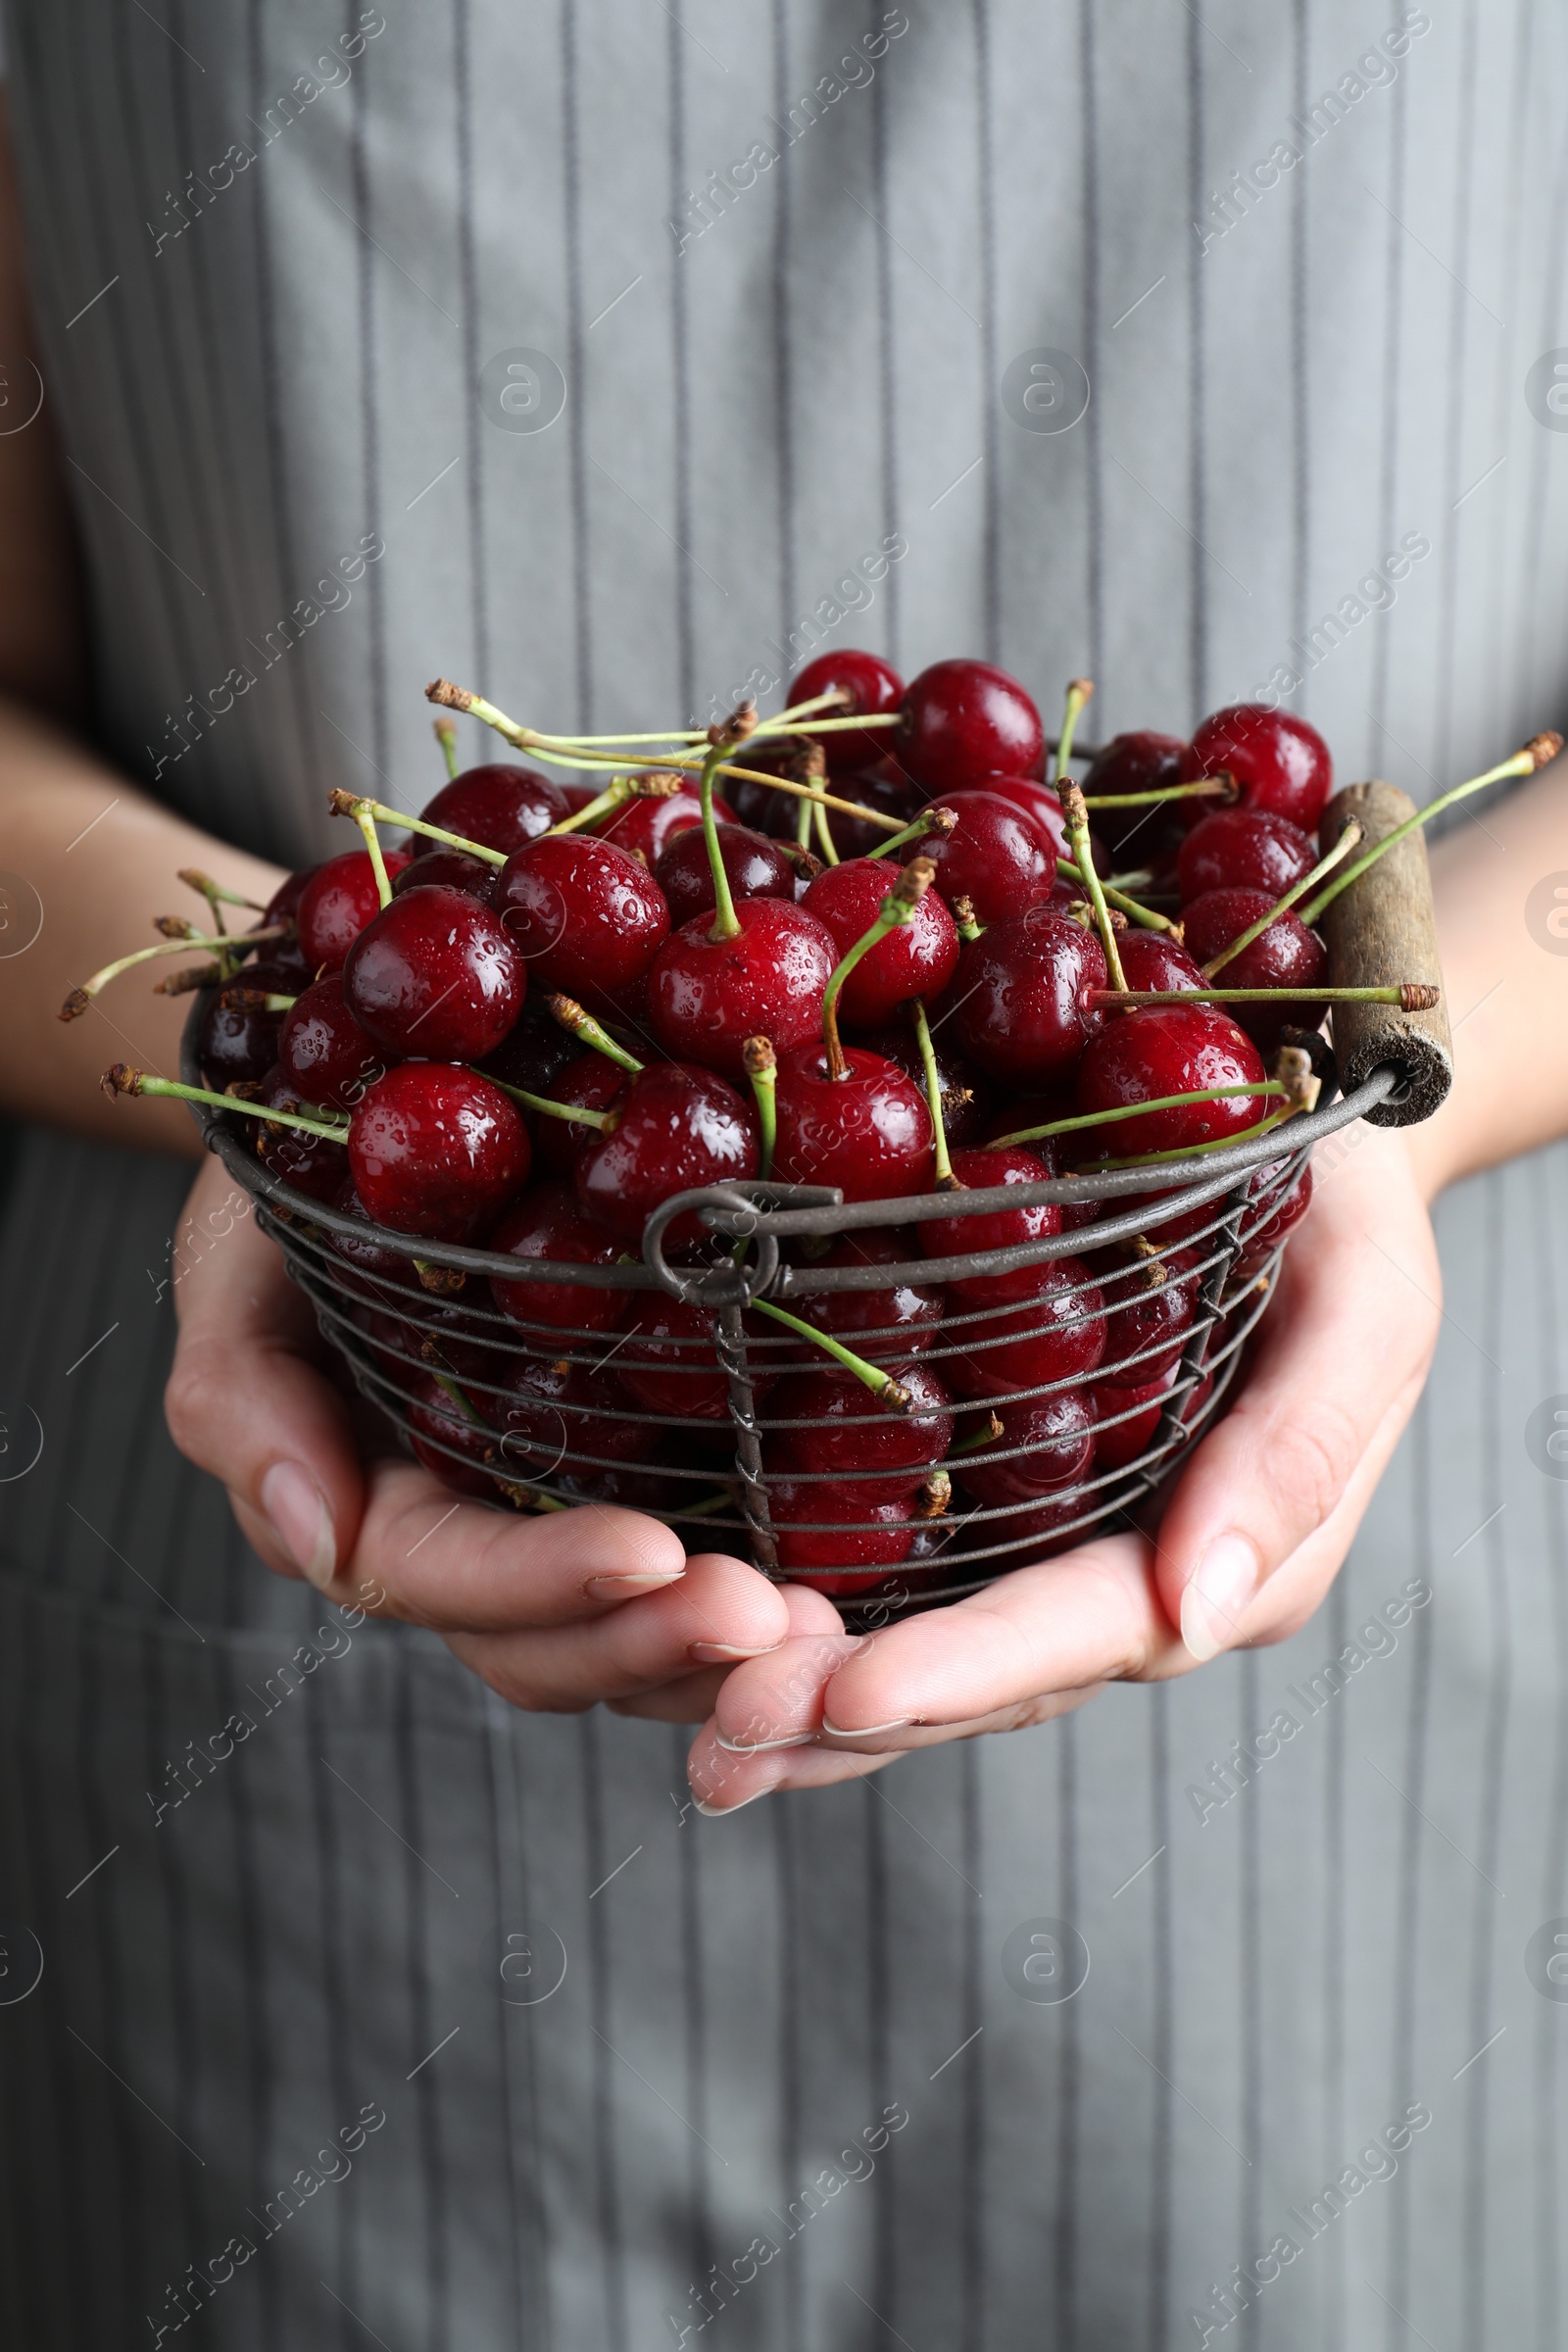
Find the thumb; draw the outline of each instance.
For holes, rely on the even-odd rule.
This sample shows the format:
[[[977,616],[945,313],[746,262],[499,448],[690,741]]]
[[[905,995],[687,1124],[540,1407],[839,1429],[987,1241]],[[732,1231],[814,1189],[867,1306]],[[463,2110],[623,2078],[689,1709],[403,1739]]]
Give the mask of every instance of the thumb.
[[[1195,1452],[1166,1506],[1157,1537],[1155,1573],[1162,1605],[1193,1658],[1203,1663],[1236,1642],[1281,1639],[1304,1622],[1322,1599],[1420,1393],[1439,1328],[1440,1274],[1430,1225],[1398,1135],[1369,1130],[1354,1159],[1336,1168],[1291,1242],[1255,1356],[1229,1411]]]
[[[189,1197],[176,1239],[178,1342],[164,1400],[169,1427],[179,1451],[226,1485],[246,1536],[273,1568],[325,1586],[353,1547],[365,1507],[364,1480],[346,1400],[311,1358],[318,1344],[314,1311],[287,1274],[280,1251],[258,1230],[247,1199],[215,1158],[206,1164]]]

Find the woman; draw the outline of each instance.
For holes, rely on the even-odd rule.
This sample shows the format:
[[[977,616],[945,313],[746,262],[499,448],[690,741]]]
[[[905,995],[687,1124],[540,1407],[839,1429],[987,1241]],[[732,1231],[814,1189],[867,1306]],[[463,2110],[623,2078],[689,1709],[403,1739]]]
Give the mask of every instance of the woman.
[[[7,2319],[28,2346],[323,2343],[834,2345],[1054,2342],[1371,2343],[1560,2335],[1557,1933],[1563,1850],[1564,1524],[1548,1432],[1560,1350],[1564,980],[1550,892],[1563,835],[1550,772],[1448,839],[1436,863],[1458,1084],[1430,1129],[1357,1133],[1328,1157],[1247,1394],[1186,1470],[1154,1544],[1116,1535],[858,1646],[826,1607],[624,1513],[502,1525],[399,1460],[367,1458],[297,1297],[215,1162],[196,1175],[183,1114],[96,1095],[105,1061],[172,1067],[182,1004],[127,983],[63,1030],[62,995],[170,906],[185,864],[264,902],[282,869],[327,851],[332,783],[417,806],[437,780],[419,685],[440,668],[550,726],[665,725],[781,684],[808,642],[873,642],[905,668],[973,650],[1033,684],[1093,672],[1102,724],[1178,726],[1259,689],[1311,715],[1342,763],[1430,795],[1562,716],[1564,462],[1550,391],[1565,177],[1549,98],[1562,31],[1530,9],[1400,14],[1373,43],[1342,0],[1263,31],[1246,10],[673,11],[351,11],[338,31],[275,1],[221,17],[17,4],[9,58],[21,209],[7,203],[3,792],[9,902],[5,1102],[22,1123],[3,1234],[9,1399],[5,1582]],[[1446,1306],[1425,1203],[1474,1176],[1442,1209]]]

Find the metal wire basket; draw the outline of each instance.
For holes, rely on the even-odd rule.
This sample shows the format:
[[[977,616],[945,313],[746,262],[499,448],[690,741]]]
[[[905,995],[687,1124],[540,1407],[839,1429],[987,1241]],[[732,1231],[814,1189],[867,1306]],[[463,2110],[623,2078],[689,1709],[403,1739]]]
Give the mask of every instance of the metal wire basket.
[[[674,1524],[690,1547],[743,1551],[768,1576],[798,1575],[801,1542],[809,1538],[810,1574],[858,1624],[961,1595],[1102,1524],[1124,1524],[1164,1484],[1218,1412],[1279,1274],[1286,1207],[1317,1144],[1365,1117],[1393,1125],[1429,1114],[1446,1086],[1446,1032],[1360,1006],[1340,1026],[1318,1107],[1265,1136],[1175,1161],[1013,1186],[846,1204],[835,1191],[771,1182],[737,1183],[678,1195],[648,1219],[641,1264],[559,1264],[417,1239],[347,1215],[283,1183],[254,1154],[245,1123],[204,1103],[191,1106],[207,1142],[247,1195],[356,1382],[422,1461],[459,1488],[507,1507],[554,1508],[605,1498],[651,1511]],[[1104,1318],[1104,1348],[1092,1367],[1026,1388],[972,1373],[974,1364],[1019,1338],[1018,1308],[946,1311],[922,1327],[913,1360],[938,1375],[961,1357],[972,1370],[958,1412],[999,1415],[1004,1434],[984,1447],[987,1466],[1023,1460],[1031,1449],[1006,1444],[1007,1411],[1093,1381],[1103,1402],[1097,1421],[1100,1465],[1023,1500],[985,1504],[963,1493],[965,1453],[950,1453],[951,1501],[906,1521],[884,1565],[834,1559],[836,1537],[852,1548],[864,1521],[802,1516],[802,1489],[843,1484],[844,1472],[789,1470],[792,1515],[781,1531],[771,1441],[825,1422],[768,1412],[775,1378],[811,1355],[806,1342],[747,1311],[760,1298],[810,1318],[813,1299],[1000,1274],[1140,1239],[1157,1279],[1177,1245],[1193,1307],[1173,1369],[1170,1340],[1137,1346],[1133,1274],[1109,1297],[1084,1268],[1054,1302],[1056,1322]],[[1333,979],[1363,983],[1431,919],[1424,854],[1417,839],[1366,878],[1396,894],[1400,946],[1368,951],[1381,922],[1370,903],[1328,931]],[[913,1227],[1041,1202],[1061,1204],[1067,1229],[1010,1249],[941,1258],[920,1253]],[[491,1280],[635,1294],[619,1329],[525,1328],[494,1304]],[[909,1237],[908,1254],[890,1264],[812,1264],[827,1243],[869,1228]],[[731,1248],[713,1264],[671,1263],[669,1227],[692,1217]],[[855,1331],[855,1348],[886,1363],[898,1361],[903,1327]],[[909,1493],[906,1467],[856,1470],[857,1490]],[[199,1085],[198,1041],[206,995],[195,1001],[181,1050],[185,1081]],[[514,1380],[519,1358],[544,1369],[519,1420]],[[609,1372],[632,1386],[584,1398],[587,1375]],[[661,1328],[660,1309],[694,1310],[683,1333]]]

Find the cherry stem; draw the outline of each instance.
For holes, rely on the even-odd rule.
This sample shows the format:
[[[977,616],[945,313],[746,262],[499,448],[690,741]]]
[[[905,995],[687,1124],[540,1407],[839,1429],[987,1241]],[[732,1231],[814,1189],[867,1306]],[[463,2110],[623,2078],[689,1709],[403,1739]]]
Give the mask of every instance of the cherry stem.
[[[287,1012],[297,1002],[297,997],[254,989],[228,987],[224,992],[226,1003],[246,1008],[265,1010],[270,1012]]]
[[[1222,806],[1236,801],[1239,796],[1234,779],[1228,775],[1220,775],[1163,788],[1121,794],[1085,796],[1088,808],[1121,808],[1156,805],[1203,796],[1219,798]]]
[[[815,737],[825,732],[864,728],[894,727],[900,723],[902,713],[898,711],[879,713],[847,713],[840,716],[814,719],[808,730],[799,729],[798,721],[827,701],[837,701],[842,698],[825,696],[758,723],[757,732],[774,734],[783,731],[805,731]]]
[[[916,1501],[914,1514],[917,1519],[928,1520],[943,1516],[949,1509],[952,1499],[952,1478],[945,1469],[939,1467],[930,1472],[923,1483]]]
[[[971,944],[983,936],[984,927],[978,922],[972,901],[966,896],[959,895],[952,902],[952,912],[961,940]]]
[[[1093,681],[1085,678],[1077,678],[1070,681],[1067,689],[1062,727],[1056,750],[1055,785],[1059,796],[1068,763],[1072,756],[1072,744],[1078,719],[1095,691]]]
[[[823,1000],[822,1022],[829,1076],[836,1081],[848,1076],[848,1067],[838,1034],[837,1002],[844,983],[859,961],[893,930],[911,921],[921,899],[935,878],[936,868],[931,860],[917,858],[902,869],[899,879],[883,901],[876,919],[844,956],[829,978]]]
[[[797,845],[800,851],[809,855],[808,844],[816,811],[811,799],[802,799],[799,804],[797,821]],[[820,868],[822,860],[814,860]]]
[[[1342,863],[1364,837],[1364,829],[1357,818],[1352,817],[1348,820],[1332,850],[1304,876],[1294,885],[1262,915],[1255,920],[1220,953],[1201,967],[1205,979],[1209,979],[1265,932],[1284,913],[1289,910],[1326,874]],[[1301,921],[1309,921],[1309,910],[1303,910]]]
[[[912,1004],[915,1032],[924,1074],[926,1098],[934,1133],[935,1189],[945,1191],[962,1189],[953,1170],[945,1130],[940,1074],[924,1003],[916,998]]]
[[[763,784],[791,796],[818,803],[824,808],[873,824],[890,833],[904,830],[899,819],[860,804],[841,798],[825,791],[817,784],[810,784],[727,762],[719,772],[728,777]]]
[[[358,822],[362,811],[370,817],[438,841],[481,861],[500,867],[507,863],[507,855],[419,818],[408,815],[378,802],[350,794],[334,787],[328,794],[328,810],[335,815],[348,815]]]
[[[953,833],[958,821],[958,812],[948,807],[939,805],[923,810],[912,823],[866,854],[872,858],[880,858],[934,833],[945,839]]]
[[[1125,1120],[1149,1112],[1181,1107],[1191,1103],[1225,1102],[1238,1098],[1286,1097],[1291,1090],[1277,1080],[1258,1082],[1238,1082],[1225,1087],[1172,1095],[1111,1107],[1097,1112],[1076,1115],[996,1139],[983,1148],[994,1151]]]
[[[215,931],[223,929],[216,910],[220,903],[259,912],[266,911],[262,905],[222,886],[199,868],[177,868],[177,878],[205,898],[213,911]]]
[[[1004,1425],[1000,1415],[993,1410],[988,1415],[988,1425],[967,1438],[955,1443],[948,1447],[950,1455],[971,1453],[999,1443],[1004,1435]]]
[[[841,862],[829,829],[826,809],[820,800],[811,803],[811,821],[818,848],[825,865],[835,866]]]
[[[760,1171],[762,1180],[770,1179],[776,1146],[776,1088],[777,1062],[774,1047],[767,1037],[759,1035],[746,1040],[743,1049],[743,1063],[751,1083],[758,1113],[760,1145]]]
[[[888,1373],[855,1353],[836,1339],[762,1298],[752,1300],[753,1308],[763,1313],[818,1347],[832,1356],[892,1409],[906,1413],[910,1409],[912,1400],[907,1390]]]
[[[713,806],[715,775],[729,746],[722,742],[712,747],[703,763],[700,789],[701,820],[714,893],[715,919],[708,938],[713,944],[738,936],[741,930],[721,851]]]
[[[219,985],[226,976],[216,960],[203,965],[189,968],[183,972],[168,975],[163,979],[154,983],[153,993],[175,996]]]
[[[112,1099],[122,1095],[159,1097],[208,1103],[221,1110],[253,1116],[270,1125],[286,1125],[333,1142],[343,1142],[349,1131],[349,1118],[329,1124],[324,1117],[314,1118],[249,1102],[240,1098],[156,1077],[119,1062],[105,1071],[100,1082],[102,1091]]]
[[[565,994],[546,994],[544,1001],[547,1008],[559,1024],[585,1046],[599,1053],[632,1075],[640,1073],[645,1065],[612,1038],[581,1004]]]
[[[669,798],[682,789],[680,775],[662,771],[648,775],[615,776],[605,791],[548,830],[553,837],[597,826],[603,818],[617,810],[633,798]]]
[[[610,1113],[564,1103],[527,1092],[472,1064],[467,1064],[470,1073],[485,1080],[519,1104],[536,1112],[573,1123],[587,1124],[601,1131],[613,1128],[619,1121]]]
[[[845,709],[850,701],[849,690],[841,687],[829,689],[817,696],[788,708],[771,719],[759,722],[759,728],[775,728],[800,719],[818,711]]]
[[[443,714],[433,721],[433,730],[442,751],[449,781],[456,781],[460,771],[457,750],[457,731],[454,720]]]
[[[1236,1145],[1256,1140],[1289,1120],[1296,1110],[1293,1105],[1286,1110],[1269,1114],[1255,1124],[1230,1135],[1195,1144],[1131,1156],[1096,1160],[1089,1164],[1094,1172],[1163,1163],[1208,1153]]]
[[[1107,904],[1126,913],[1130,921],[1145,929],[1179,934],[1180,926],[1178,922],[1143,905],[1109,882],[1100,884]],[[1080,864],[1071,859],[1058,857],[1058,873],[1089,888],[1088,877]]]
[[[1078,785],[1069,777],[1058,777],[1058,792],[1080,880],[1089,891],[1111,983],[1119,991],[1125,991],[1126,982],[1104,891],[1095,869],[1085,799]],[[1072,690],[1069,690],[1069,712],[1071,716]]]
[[[289,922],[247,933],[232,935],[202,936],[183,926],[182,935],[166,939],[154,947],[134,952],[102,968],[79,987],[73,990],[61,1006],[58,1018],[67,1022],[86,1011],[90,1003],[109,982],[133,966],[161,957],[180,954],[193,947],[212,949],[223,956],[225,951],[243,950],[257,944],[288,936],[294,927]]]
[[[1382,1004],[1396,1005],[1407,1012],[1430,1009],[1439,1002],[1440,990],[1433,984],[1403,983],[1390,986],[1321,986],[1154,991],[1088,988],[1083,999],[1091,1009],[1128,1009],[1147,1006],[1200,1003],[1275,1003],[1303,1002]]]
[[[375,880],[381,908],[385,908],[391,902],[391,886],[373,816],[364,809],[356,811],[355,819],[364,839]]]
[[[1494,782],[1534,772],[1551,761],[1562,748],[1563,736],[1551,731],[1539,735],[1512,758],[1481,775],[1449,789],[1394,829],[1334,881],[1333,887],[1321,893],[1301,914],[1302,922],[1314,925],[1328,905],[1398,842],[1448,808]]]

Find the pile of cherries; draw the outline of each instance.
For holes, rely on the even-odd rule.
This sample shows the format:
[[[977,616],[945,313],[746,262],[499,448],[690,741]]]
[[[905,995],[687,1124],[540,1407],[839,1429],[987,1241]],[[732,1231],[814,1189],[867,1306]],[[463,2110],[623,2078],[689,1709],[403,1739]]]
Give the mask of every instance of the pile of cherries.
[[[637,1261],[648,1217],[676,1193],[760,1178],[837,1189],[846,1202],[950,1198],[1224,1144],[1281,1112],[1266,1063],[1287,1031],[1316,1031],[1327,957],[1314,930],[1277,904],[1313,872],[1332,764],[1321,737],[1292,715],[1246,705],[1214,713],[1189,743],[1150,733],[1119,735],[1071,782],[1072,696],[1052,784],[1041,712],[1017,681],[979,661],[940,661],[907,685],[877,656],[845,651],[815,660],[791,683],[787,730],[747,710],[634,780],[592,754],[607,793],[509,761],[455,772],[399,848],[391,811],[334,794],[366,842],[287,879],[251,933],[220,946],[199,1035],[206,1088],[243,1114],[267,1169],[351,1222],[314,1229],[344,1308],[419,1457],[457,1489],[545,1508],[593,1496],[661,1510],[700,1539],[705,1496],[733,1510],[731,1391],[709,1309],[583,1276]],[[999,1206],[785,1246],[803,1286],[787,1315],[759,1300],[745,1310],[751,1379],[781,1567],[841,1592],[962,1547],[1047,1546],[1088,1516],[1082,1483],[1135,1464],[1159,1428],[1198,1317],[1221,1209],[1157,1216],[1158,1194],[1144,1236],[1097,1248],[1104,1204]],[[1309,1174],[1282,1157],[1255,1177],[1223,1309],[1233,1312],[1309,1199]],[[458,1276],[387,1246],[382,1233],[479,1247],[517,1262],[516,1280]],[[664,1231],[675,1266],[716,1265],[735,1247],[688,1212]],[[1076,1254],[991,1272],[984,1254],[1081,1228]],[[862,1266],[897,1268],[876,1288],[809,1291],[811,1273]],[[1190,1373],[1175,1404],[1196,1419],[1211,1387]],[[1227,1009],[1214,987],[1286,992]],[[120,1070],[122,1091],[174,1091]]]

